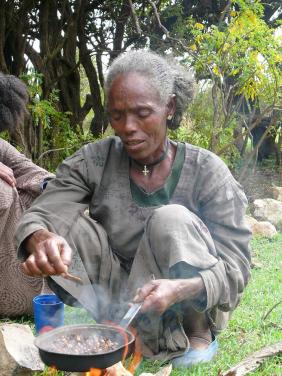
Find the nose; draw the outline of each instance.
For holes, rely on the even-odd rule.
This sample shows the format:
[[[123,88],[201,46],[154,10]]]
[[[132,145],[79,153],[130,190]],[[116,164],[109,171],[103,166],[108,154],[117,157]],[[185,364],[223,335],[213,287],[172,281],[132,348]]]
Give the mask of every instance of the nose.
[[[136,131],[137,129],[137,123],[134,115],[130,114],[127,114],[125,117],[124,128],[124,132],[127,133],[132,133]]]

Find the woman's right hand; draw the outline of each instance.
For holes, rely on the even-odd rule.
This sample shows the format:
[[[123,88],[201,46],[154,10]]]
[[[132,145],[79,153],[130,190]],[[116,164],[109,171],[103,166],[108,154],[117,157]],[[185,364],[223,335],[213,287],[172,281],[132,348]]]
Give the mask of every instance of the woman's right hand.
[[[13,170],[1,162],[0,163],[0,178],[7,182],[9,185],[13,187],[16,186],[16,180],[13,173]]]
[[[60,275],[66,273],[71,262],[71,258],[72,252],[70,247],[64,238],[56,234],[44,229],[35,232],[26,239],[24,243],[24,248],[31,254],[23,264],[24,272],[28,275],[33,276],[37,276]]]

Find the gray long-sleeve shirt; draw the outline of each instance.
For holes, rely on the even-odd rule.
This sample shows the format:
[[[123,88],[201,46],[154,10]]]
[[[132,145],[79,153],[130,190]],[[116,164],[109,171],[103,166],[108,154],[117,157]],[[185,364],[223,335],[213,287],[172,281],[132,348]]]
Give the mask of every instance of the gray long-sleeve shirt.
[[[133,258],[144,229],[144,224],[148,216],[156,206],[142,207],[133,200],[130,187],[129,168],[129,159],[118,137],[110,137],[104,140],[86,145],[71,157],[66,159],[57,170],[57,178],[49,182],[47,189],[22,218],[17,234],[17,241],[19,246],[28,235],[41,228],[48,228],[50,224],[60,229],[60,235],[66,232],[77,216],[77,212],[89,206],[90,216],[102,224],[108,235],[111,248],[124,259]],[[251,234],[244,221],[244,217],[247,200],[240,186],[233,177],[225,164],[214,153],[185,143],[185,159],[178,182],[168,202],[183,205],[200,217],[208,229],[214,241],[219,261],[211,268],[200,271],[206,288],[207,296],[206,310],[216,307],[223,311],[233,310],[237,305],[249,277],[249,265],[250,255],[248,246]]]

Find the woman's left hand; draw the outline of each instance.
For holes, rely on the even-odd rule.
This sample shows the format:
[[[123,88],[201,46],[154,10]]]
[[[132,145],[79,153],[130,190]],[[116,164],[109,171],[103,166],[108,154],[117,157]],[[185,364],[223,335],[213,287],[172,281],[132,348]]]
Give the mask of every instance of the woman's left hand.
[[[135,303],[144,301],[141,308],[141,312],[152,311],[160,315],[164,313],[169,307],[176,303],[180,302],[184,300],[190,300],[195,298],[205,290],[203,281],[201,277],[195,277],[190,279],[173,279],[175,280],[165,279],[153,280],[146,284],[141,288],[137,289],[137,293],[133,300]]]
[[[151,281],[143,286],[143,287],[138,289],[136,295],[133,300],[135,302],[139,302],[143,301],[142,308],[140,309],[144,312],[147,311],[151,311],[161,314],[178,301],[177,299],[178,295],[177,293],[179,284],[178,280],[160,279]]]

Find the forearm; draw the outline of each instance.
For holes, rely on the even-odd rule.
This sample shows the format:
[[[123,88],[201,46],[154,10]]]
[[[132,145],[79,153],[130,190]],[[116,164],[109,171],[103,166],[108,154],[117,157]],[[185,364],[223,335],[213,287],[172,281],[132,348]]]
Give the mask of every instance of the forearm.
[[[186,300],[192,300],[198,298],[204,294],[205,292],[205,286],[203,280],[200,276],[196,277],[187,279],[178,279],[177,281],[176,296],[177,302],[180,302]]]

